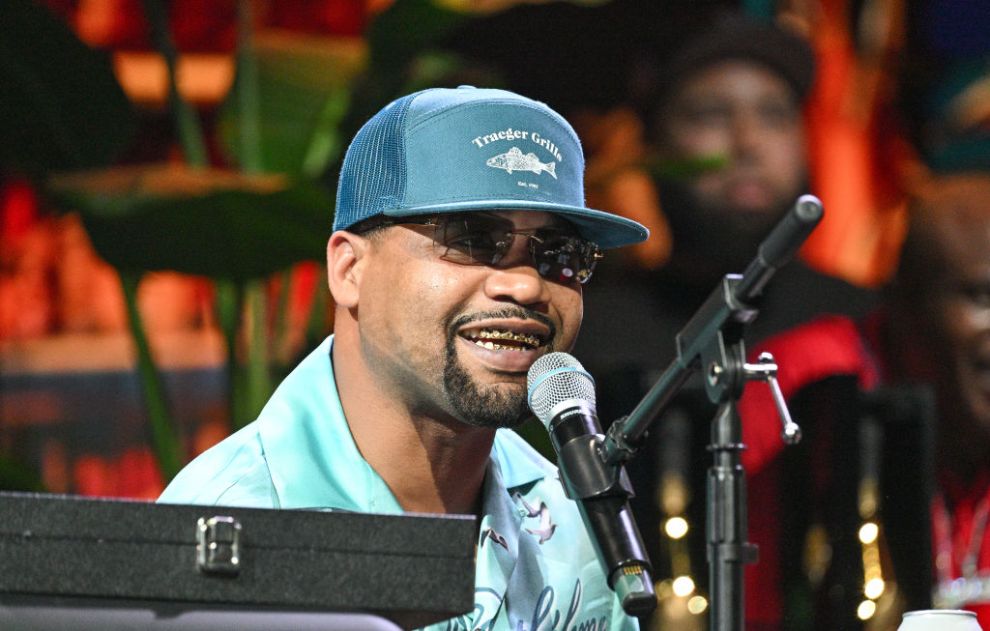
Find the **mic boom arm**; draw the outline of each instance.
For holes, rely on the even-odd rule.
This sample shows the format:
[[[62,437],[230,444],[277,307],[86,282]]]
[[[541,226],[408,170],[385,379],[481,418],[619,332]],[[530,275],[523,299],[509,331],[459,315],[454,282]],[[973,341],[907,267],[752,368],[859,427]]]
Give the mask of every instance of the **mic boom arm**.
[[[612,423],[601,449],[607,463],[618,463],[630,460],[639,448],[651,424],[667,406],[696,368],[705,365],[705,388],[710,399],[717,404],[729,397],[738,398],[748,377],[768,381],[779,410],[786,410],[776,383],[776,366],[772,364],[772,357],[754,365],[746,364],[742,345],[726,342],[742,339],[742,326],[757,318],[758,311],[749,304],[759,296],[776,271],[791,260],[804,241],[821,220],[823,213],[821,202],[813,195],[802,195],[759,246],[757,255],[742,274],[727,274],[676,337],[676,357],[629,415]],[[789,416],[782,415],[785,442],[795,442],[799,434]]]

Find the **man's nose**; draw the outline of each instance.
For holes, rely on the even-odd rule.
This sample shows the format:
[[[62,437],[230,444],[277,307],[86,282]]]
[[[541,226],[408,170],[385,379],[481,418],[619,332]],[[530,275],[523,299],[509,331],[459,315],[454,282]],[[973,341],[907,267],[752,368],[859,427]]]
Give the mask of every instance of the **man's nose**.
[[[510,265],[501,265],[492,269],[485,282],[485,291],[487,296],[494,300],[510,301],[517,304],[530,306],[549,303],[550,294],[548,282],[538,274],[528,254],[525,258],[514,258]]]
[[[765,130],[756,116],[750,113],[739,112],[732,118],[732,134],[733,152],[737,158],[747,158],[757,156],[760,152],[765,139]]]

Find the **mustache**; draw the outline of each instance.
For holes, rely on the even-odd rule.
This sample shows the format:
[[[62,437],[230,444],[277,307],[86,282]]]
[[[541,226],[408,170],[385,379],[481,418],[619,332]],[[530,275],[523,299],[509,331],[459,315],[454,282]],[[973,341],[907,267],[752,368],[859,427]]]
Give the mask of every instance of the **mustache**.
[[[451,332],[452,337],[455,331],[470,323],[488,319],[509,319],[534,320],[541,323],[549,329],[549,340],[555,340],[557,331],[556,326],[550,318],[539,312],[522,307],[505,307],[505,308],[469,314],[465,314],[454,319],[452,323]]]

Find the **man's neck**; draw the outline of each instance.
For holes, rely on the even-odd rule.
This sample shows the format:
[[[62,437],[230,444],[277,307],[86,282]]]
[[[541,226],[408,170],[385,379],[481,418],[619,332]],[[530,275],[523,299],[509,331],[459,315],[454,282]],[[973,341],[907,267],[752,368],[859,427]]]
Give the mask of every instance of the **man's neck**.
[[[385,422],[382,416],[372,419],[358,415],[353,420],[347,415],[349,425],[360,452],[387,484],[404,510],[412,512],[472,514],[479,511],[483,484],[494,436],[493,430],[475,430],[466,432],[446,427],[433,419],[393,417],[395,422]],[[391,428],[383,432],[381,426],[386,423]]]
[[[342,355],[335,350],[332,360],[340,401],[355,444],[364,458],[389,487],[403,510],[411,512],[471,514],[479,510],[483,483],[494,438],[494,430],[467,426],[452,419],[438,419],[412,413],[397,399],[381,400],[382,386],[365,378],[370,373],[357,363],[361,359],[336,360]]]

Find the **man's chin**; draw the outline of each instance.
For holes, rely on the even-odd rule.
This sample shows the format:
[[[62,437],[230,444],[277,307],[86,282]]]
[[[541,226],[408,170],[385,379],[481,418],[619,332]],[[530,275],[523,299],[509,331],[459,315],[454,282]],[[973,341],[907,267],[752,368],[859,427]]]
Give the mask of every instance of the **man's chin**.
[[[484,370],[481,375],[474,374],[458,362],[447,366],[444,375],[444,383],[447,397],[460,418],[468,425],[490,428],[516,427],[530,415],[526,400],[526,382],[525,375],[494,375]]]
[[[735,235],[761,241],[783,217],[790,208],[790,204],[764,204],[756,205],[737,203],[725,207],[721,212],[724,229]]]

